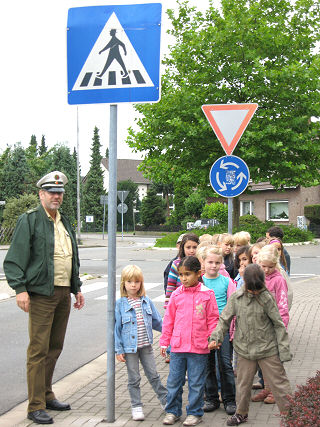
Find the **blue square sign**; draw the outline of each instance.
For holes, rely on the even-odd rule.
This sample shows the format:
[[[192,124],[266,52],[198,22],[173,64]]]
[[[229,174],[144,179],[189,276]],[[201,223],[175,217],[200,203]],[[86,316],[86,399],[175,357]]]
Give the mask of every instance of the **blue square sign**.
[[[67,35],[68,94],[68,104],[112,103],[127,102],[131,103],[156,102],[160,100],[160,49],[161,27],[161,13],[162,7],[160,3],[148,3],[142,4],[82,7],[69,9]]]

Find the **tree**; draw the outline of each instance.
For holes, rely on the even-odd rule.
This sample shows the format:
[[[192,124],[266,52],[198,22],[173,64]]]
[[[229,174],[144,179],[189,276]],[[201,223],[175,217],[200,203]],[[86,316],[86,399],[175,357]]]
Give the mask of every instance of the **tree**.
[[[133,229],[133,210],[136,206],[139,195],[138,192],[138,185],[131,180],[124,181],[119,181],[117,184],[117,191],[129,191],[128,195],[124,202],[128,206],[128,210],[126,214],[124,214],[124,226],[130,229]],[[121,226],[121,213],[117,213],[117,218],[118,230]],[[119,197],[118,200],[119,202]]]
[[[66,215],[72,224],[76,225],[77,213],[77,167],[76,160],[73,154],[70,153],[70,148],[62,144],[62,145],[56,144],[52,149],[50,155],[50,163],[48,172],[54,170],[58,170],[62,172],[66,175],[68,179],[68,183],[64,195],[63,203],[60,210]]]
[[[16,197],[25,193],[25,192],[29,193],[36,192],[36,187],[26,159],[25,151],[18,142],[10,152],[6,152],[6,156],[4,162],[2,172],[2,200],[8,200],[9,198]]]
[[[154,187],[151,186],[148,190],[146,197],[142,200],[141,205],[140,213],[141,217],[141,222],[147,227],[153,225],[157,225],[162,224],[165,220],[165,205],[162,197],[158,196]]]
[[[206,198],[201,194],[199,192],[195,192],[190,194],[190,196],[186,199],[184,203],[186,212],[188,216],[191,216],[195,218],[195,219],[199,218],[204,207],[206,202]]]
[[[29,210],[38,206],[39,204],[39,199],[37,195],[33,194],[25,194],[16,198],[12,198],[8,199],[3,212],[3,222],[2,224],[3,228],[11,228],[15,227],[18,217]]]
[[[89,171],[86,177],[83,189],[82,205],[81,212],[83,216],[90,215],[94,215],[94,224],[88,224],[88,228],[102,230],[103,216],[103,205],[100,204],[100,196],[106,194],[104,189],[103,180],[103,172],[101,166],[101,161],[102,157],[100,153],[101,144],[100,143],[99,130],[96,126],[94,129],[94,135],[92,141],[90,167]]]
[[[43,135],[42,134],[41,143],[41,144],[39,148],[39,156],[40,156],[44,155],[47,151],[47,149],[45,140],[45,136]]]
[[[219,223],[227,223],[228,219],[228,206],[220,202],[215,202],[210,204],[206,204],[203,209],[201,216],[203,218],[215,219],[219,221]]]
[[[248,164],[253,182],[269,181],[277,188],[290,185],[310,186],[319,184],[320,151],[316,142],[319,135],[320,122],[312,122],[311,117],[320,117],[320,112],[318,71],[320,66],[320,55],[315,48],[319,36],[320,22],[320,4],[311,0],[299,0],[295,3],[288,0],[222,0],[218,8],[210,0],[208,10],[202,13],[178,0],[178,11],[168,11],[172,24],[171,35],[175,37],[175,43],[170,49],[170,55],[163,61],[166,69],[162,79],[162,97],[160,103],[136,105],[136,109],[142,116],[137,120],[140,130],[129,129],[128,144],[136,151],[145,151],[145,158],[140,167],[151,180],[161,182],[173,181],[175,187],[183,188],[190,192],[195,186],[212,196],[212,191],[208,184],[208,175],[211,165],[224,153],[200,108],[202,104],[239,103],[259,103],[259,108],[234,152]]]

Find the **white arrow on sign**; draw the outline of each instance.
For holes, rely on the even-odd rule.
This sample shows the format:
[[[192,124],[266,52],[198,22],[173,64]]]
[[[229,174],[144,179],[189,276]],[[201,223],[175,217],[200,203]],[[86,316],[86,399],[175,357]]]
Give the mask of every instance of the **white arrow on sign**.
[[[247,178],[245,174],[243,172],[239,172],[241,173],[237,176],[237,179],[239,179],[239,181],[233,188],[232,186],[232,190],[234,190],[240,186],[244,178],[245,179]]]
[[[221,183],[219,177],[219,172],[216,172],[216,178],[217,182],[220,187],[220,191],[226,191],[227,189],[226,184],[224,181],[223,186]]]
[[[239,165],[236,164],[232,162],[226,162],[224,163],[223,159],[220,164],[220,168],[224,169],[228,169],[227,165],[228,166],[233,166],[237,168],[239,168]]]

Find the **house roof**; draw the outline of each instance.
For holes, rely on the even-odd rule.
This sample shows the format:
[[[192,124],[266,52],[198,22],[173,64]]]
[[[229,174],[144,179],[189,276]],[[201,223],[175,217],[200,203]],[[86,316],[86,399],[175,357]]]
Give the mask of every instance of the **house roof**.
[[[143,176],[142,172],[137,169],[142,160],[124,159],[117,159],[117,182],[122,181],[130,180],[137,184],[151,184],[151,181]],[[101,161],[102,166],[109,171],[109,159],[104,157]]]

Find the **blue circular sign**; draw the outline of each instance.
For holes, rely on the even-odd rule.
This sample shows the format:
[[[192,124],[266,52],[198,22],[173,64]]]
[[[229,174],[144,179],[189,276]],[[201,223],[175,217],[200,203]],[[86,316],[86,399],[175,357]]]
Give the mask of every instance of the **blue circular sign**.
[[[224,197],[232,198],[238,196],[247,188],[250,176],[249,170],[247,165],[241,158],[231,155],[229,156],[224,156],[220,158],[212,165],[209,176],[211,186],[215,192]]]

